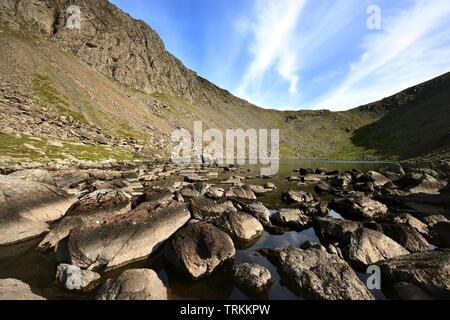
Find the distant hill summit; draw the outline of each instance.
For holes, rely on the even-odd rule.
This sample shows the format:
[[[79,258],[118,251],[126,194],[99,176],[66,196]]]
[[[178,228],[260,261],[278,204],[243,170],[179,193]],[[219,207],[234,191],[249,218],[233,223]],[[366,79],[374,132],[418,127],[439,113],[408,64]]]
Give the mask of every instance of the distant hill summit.
[[[421,156],[448,148],[449,88],[448,74],[378,102],[344,112],[314,111],[283,112],[263,109],[235,96],[200,77],[167,51],[157,33],[145,23],[134,19],[106,0],[82,0],[74,1],[52,0],[3,0],[0,4],[0,66],[3,72],[0,76],[0,127],[2,138],[0,142],[1,161],[49,161],[56,158],[74,160],[132,159],[138,157],[166,158],[170,149],[170,132],[179,127],[192,128],[194,121],[203,121],[205,127],[222,129],[231,128],[281,128],[281,153],[284,158],[317,159],[395,159]],[[82,21],[79,30],[68,28],[67,21],[70,15],[66,10],[72,3],[80,7]]]

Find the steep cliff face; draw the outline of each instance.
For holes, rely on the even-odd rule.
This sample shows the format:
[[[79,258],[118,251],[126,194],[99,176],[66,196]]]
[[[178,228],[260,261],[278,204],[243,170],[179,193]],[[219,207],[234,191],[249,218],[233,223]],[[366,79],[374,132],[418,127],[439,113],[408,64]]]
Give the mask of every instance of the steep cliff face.
[[[22,19],[29,24],[39,26],[43,33],[65,49],[76,55],[95,69],[105,75],[126,85],[150,94],[158,92],[169,92],[188,100],[203,103],[221,102],[210,91],[221,91],[212,84],[200,78],[166,50],[162,41],[156,32],[145,23],[134,19],[106,0],[81,0],[77,1],[63,0],[7,0],[1,6],[3,12],[8,16],[8,20],[19,23]],[[72,15],[67,11],[71,4],[76,4],[80,9],[81,17],[80,30],[75,30],[67,27],[67,21]]]

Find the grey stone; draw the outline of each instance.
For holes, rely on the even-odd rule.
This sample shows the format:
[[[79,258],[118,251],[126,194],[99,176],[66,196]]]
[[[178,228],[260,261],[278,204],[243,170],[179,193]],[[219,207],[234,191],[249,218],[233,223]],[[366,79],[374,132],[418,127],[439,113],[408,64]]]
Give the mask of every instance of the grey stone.
[[[167,290],[163,283],[159,278],[155,271],[148,269],[132,269],[124,271],[119,277],[107,280],[106,284],[98,291],[97,300],[167,300]]]
[[[100,275],[94,272],[86,270],[82,270],[76,266],[65,264],[60,264],[57,268],[56,279],[59,285],[63,287],[68,290],[85,291],[91,290],[100,279]]]

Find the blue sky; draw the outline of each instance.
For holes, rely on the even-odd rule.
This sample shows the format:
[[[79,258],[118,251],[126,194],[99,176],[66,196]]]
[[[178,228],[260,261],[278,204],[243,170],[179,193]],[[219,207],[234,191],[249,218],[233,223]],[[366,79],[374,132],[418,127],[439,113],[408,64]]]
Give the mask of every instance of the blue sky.
[[[219,86],[262,107],[284,110],[317,109],[344,110],[377,100],[450,71],[450,0],[234,0],[110,0],[115,4],[135,18],[144,20],[159,33],[169,51],[177,57],[188,67]],[[380,9],[381,29],[368,28],[367,21],[372,21],[374,11],[368,12],[368,7],[375,5]]]

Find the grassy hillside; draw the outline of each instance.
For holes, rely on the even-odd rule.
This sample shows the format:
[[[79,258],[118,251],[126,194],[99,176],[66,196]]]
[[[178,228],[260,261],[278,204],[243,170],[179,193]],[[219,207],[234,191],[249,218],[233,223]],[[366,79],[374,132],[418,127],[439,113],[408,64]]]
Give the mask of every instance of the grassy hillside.
[[[133,138],[145,144],[146,156],[167,156],[171,131],[179,127],[192,129],[194,121],[204,121],[205,129],[212,128],[224,129],[231,128],[277,128],[281,129],[282,156],[286,158],[320,159],[345,158],[358,158],[358,151],[350,153],[344,148],[351,144],[352,133],[346,130],[350,127],[361,126],[375,121],[373,113],[356,111],[337,113],[323,111],[282,112],[262,109],[234,97],[230,99],[223,91],[218,91],[224,101],[231,100],[218,107],[214,105],[204,105],[170,93],[161,93],[148,94],[122,84],[98,73],[77,57],[62,50],[52,42],[23,32],[15,32],[3,27],[0,36],[0,67],[5,71],[2,75],[0,86],[14,87],[16,97],[2,97],[0,104],[7,104],[19,96],[32,97],[28,103],[35,107],[47,109],[51,112],[60,116],[70,116],[80,123],[90,123],[101,129],[104,134],[122,138]],[[20,132],[11,119],[9,126]],[[3,127],[7,127],[8,119],[3,119]],[[340,154],[340,149],[345,150],[345,154]]]
[[[405,159],[435,152],[446,152],[448,146],[449,100],[450,85],[447,75],[378,102],[345,112],[315,111],[292,111],[284,112],[262,109],[230,94],[184,67],[181,62],[167,52],[157,34],[142,22],[136,21],[106,1],[96,0],[92,8],[93,0],[80,1],[101,23],[91,25],[92,29],[80,33],[78,38],[57,27],[63,25],[63,17],[54,17],[48,7],[39,7],[41,15],[20,16],[34,12],[14,13],[6,6],[6,15],[0,12],[0,93],[0,131],[5,139],[0,145],[0,161],[48,161],[55,158],[63,158],[87,160],[146,158],[167,158],[171,149],[170,136],[173,130],[180,127],[192,129],[194,121],[203,121],[204,129],[253,128],[280,129],[282,158],[341,160]],[[25,147],[35,137],[41,138],[38,151]],[[125,58],[138,55],[141,60],[128,64]],[[36,32],[36,23],[51,33]],[[95,31],[96,42],[88,39],[91,30]],[[56,139],[58,147],[49,146],[48,142]],[[111,39],[121,40],[121,46],[115,45]]]

